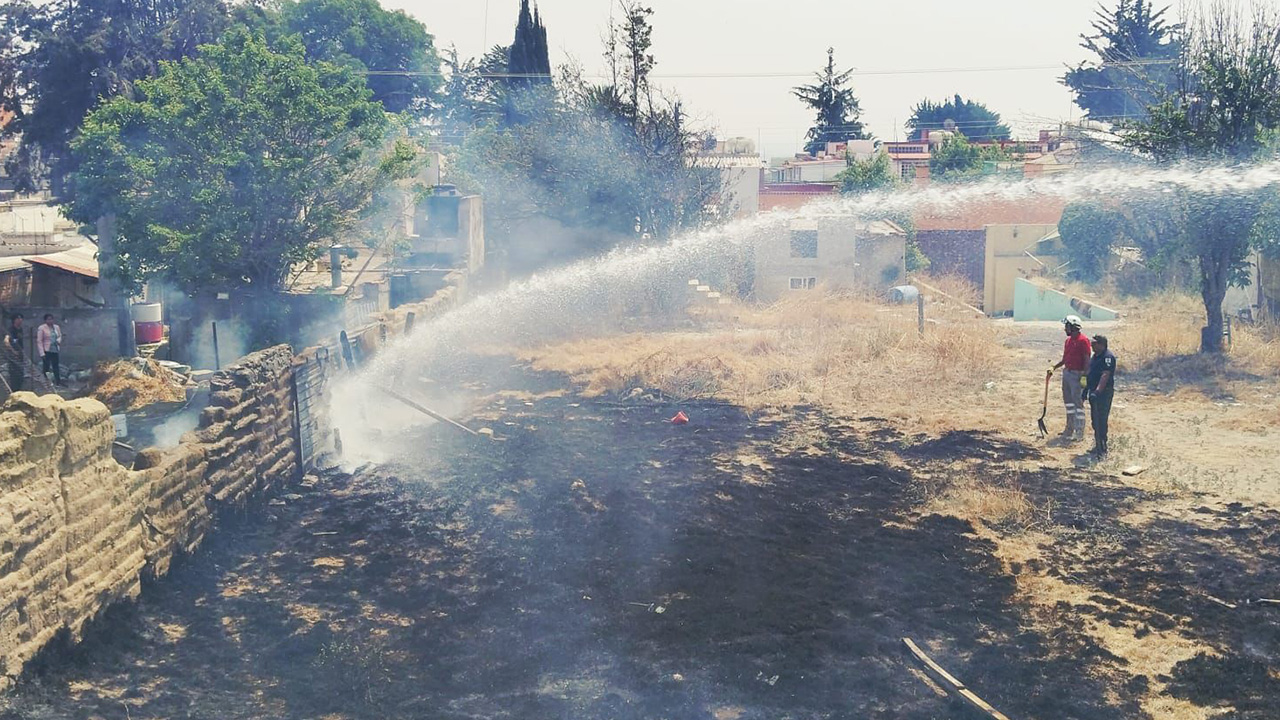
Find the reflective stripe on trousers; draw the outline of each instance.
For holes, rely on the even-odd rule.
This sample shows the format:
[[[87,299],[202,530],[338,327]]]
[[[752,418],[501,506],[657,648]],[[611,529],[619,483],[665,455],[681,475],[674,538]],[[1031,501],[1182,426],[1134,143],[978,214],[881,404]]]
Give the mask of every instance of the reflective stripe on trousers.
[[[1086,424],[1087,411],[1083,399],[1083,386],[1081,381],[1083,373],[1064,369],[1062,373],[1062,386],[1063,400],[1066,412],[1068,429],[1083,435]]]

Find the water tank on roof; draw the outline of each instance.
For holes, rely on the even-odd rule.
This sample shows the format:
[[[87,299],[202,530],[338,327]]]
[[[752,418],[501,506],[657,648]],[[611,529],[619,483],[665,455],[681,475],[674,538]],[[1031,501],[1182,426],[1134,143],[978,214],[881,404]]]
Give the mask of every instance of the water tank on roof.
[[[429,238],[448,238],[457,237],[459,229],[459,211],[461,196],[454,185],[439,185],[434,188],[432,194],[427,196],[425,201],[426,211],[426,231],[423,235]]]

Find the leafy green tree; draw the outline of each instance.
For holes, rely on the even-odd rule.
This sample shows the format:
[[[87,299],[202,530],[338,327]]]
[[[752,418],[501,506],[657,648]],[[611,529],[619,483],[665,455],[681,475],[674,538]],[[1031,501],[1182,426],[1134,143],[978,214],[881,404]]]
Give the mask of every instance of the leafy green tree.
[[[1280,126],[1280,15],[1261,8],[1248,20],[1224,5],[1215,5],[1191,26],[1179,64],[1179,86],[1150,109],[1148,119],[1133,124],[1123,142],[1160,163],[1205,159],[1229,162],[1248,162],[1266,153],[1276,128]],[[1248,254],[1258,221],[1264,219],[1265,193],[1184,191],[1175,194],[1180,231],[1164,240],[1197,260],[1200,272],[1200,289],[1207,316],[1201,339],[1201,352],[1220,352],[1223,347],[1223,301],[1229,285],[1247,281]]]
[[[5,36],[0,48],[0,80],[0,105],[17,115],[5,132],[22,136],[21,146],[8,167],[20,190],[33,190],[51,181],[55,195],[64,195],[63,179],[75,168],[68,145],[87,113],[103,99],[117,96],[132,97],[139,80],[155,74],[161,62],[191,56],[200,44],[213,41],[228,26],[226,0],[60,0],[54,3],[37,0],[10,0],[0,6],[0,30]]]
[[[1068,272],[1077,279],[1087,282],[1096,282],[1102,279],[1107,271],[1112,248],[1121,244],[1126,238],[1126,218],[1117,209],[1093,202],[1079,202],[1068,205],[1064,210],[1058,226],[1068,262]]]
[[[970,179],[982,174],[987,162],[996,163],[1009,160],[1010,156],[997,145],[981,146],[971,143],[963,134],[954,134],[947,138],[938,146],[932,150],[929,163],[931,179],[951,181]]]
[[[952,130],[963,135],[972,142],[983,142],[1009,139],[1011,130],[1001,119],[1000,115],[979,102],[964,99],[957,93],[953,98],[940,103],[925,99],[916,105],[906,123],[912,140],[921,140],[925,130]]]
[[[358,77],[347,68],[324,62],[307,63],[301,43],[284,40],[274,52],[263,38],[235,28],[214,45],[203,46],[196,57],[164,65],[159,76],[138,83],[138,100],[116,97],[89,114],[73,146],[79,165],[76,180],[79,191],[68,207],[69,217],[87,224],[104,215],[117,218],[116,257],[107,259],[124,285],[134,287],[150,278],[163,278],[184,289],[239,288],[261,292],[278,290],[292,264],[315,258],[322,247],[355,225],[375,190],[403,172],[412,150],[405,142],[396,143],[388,155],[381,152],[389,118]]]
[[[440,125],[442,140],[452,144],[460,143],[471,127],[484,123],[495,122],[504,117],[507,107],[507,87],[502,76],[506,73],[510,48],[498,45],[492,48],[479,59],[459,60],[456,49],[451,48],[444,54],[443,63],[447,77],[441,92],[441,102],[436,117]]]
[[[814,126],[808,131],[804,150],[812,155],[824,150],[829,142],[844,142],[852,140],[869,138],[860,119],[861,110],[859,102],[848,85],[853,70],[837,71],[834,62],[834,48],[828,48],[828,62],[823,70],[815,74],[815,83],[794,88],[792,94],[817,113]]]
[[[848,168],[834,178],[840,183],[842,194],[857,194],[884,189],[892,189],[901,183],[899,176],[894,171],[892,162],[887,153],[877,152],[874,156],[865,160],[850,160]]]
[[[358,72],[367,72],[366,81],[375,99],[391,112],[428,113],[436,102],[440,84],[440,61],[434,46],[434,38],[420,22],[401,11],[387,11],[375,0],[302,0],[291,2],[286,1],[280,12],[286,32],[300,34],[310,59],[350,65]]]
[[[1181,51],[1180,25],[1166,23],[1165,17],[1168,7],[1156,11],[1149,0],[1121,0],[1110,12],[1101,6],[1092,25],[1094,34],[1081,36],[1083,47],[1096,55],[1097,59],[1068,70],[1062,82],[1072,90],[1077,104],[1094,120],[1117,122],[1145,119],[1148,105],[1155,104],[1162,94],[1172,89],[1176,80],[1177,60]]]
[[[854,196],[876,191],[891,190],[903,184],[902,180],[894,171],[892,162],[887,153],[879,152],[874,156],[865,160],[850,160],[848,168],[836,176],[842,194]],[[929,260],[920,249],[916,239],[916,233],[913,219],[909,212],[896,211],[872,212],[868,218],[887,220],[896,224],[906,232],[905,264],[907,272],[918,272],[928,268]]]

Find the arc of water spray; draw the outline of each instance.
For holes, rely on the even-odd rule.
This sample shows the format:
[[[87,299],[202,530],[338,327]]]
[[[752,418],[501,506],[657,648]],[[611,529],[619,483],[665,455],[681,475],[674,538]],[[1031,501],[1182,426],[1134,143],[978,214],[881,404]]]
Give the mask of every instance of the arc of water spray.
[[[852,219],[880,216],[887,212],[921,212],[943,214],[993,199],[1014,202],[1038,198],[1073,200],[1184,191],[1213,195],[1248,193],[1280,184],[1280,160],[1250,165],[1188,165],[1158,168],[1110,167],[1085,172],[1075,171],[1027,180],[994,180],[961,185],[937,184],[814,203],[796,210],[768,212],[712,229],[686,233],[662,245],[627,248],[536,275],[508,287],[470,300],[416,328],[412,336],[399,338],[364,369],[336,386],[331,414],[340,429],[348,452],[374,462],[389,457],[384,439],[410,421],[387,415],[372,389],[387,386],[408,367],[442,382],[467,362],[467,353],[482,345],[509,346],[583,335],[598,329],[612,307],[631,302],[637,295],[677,291],[690,278],[725,277],[759,239],[787,230],[793,220],[838,216]]]

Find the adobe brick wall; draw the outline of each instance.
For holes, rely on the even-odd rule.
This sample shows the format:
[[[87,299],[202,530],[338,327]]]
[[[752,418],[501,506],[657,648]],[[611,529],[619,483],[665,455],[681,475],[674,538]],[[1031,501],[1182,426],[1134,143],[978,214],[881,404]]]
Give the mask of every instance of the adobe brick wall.
[[[20,671],[23,664],[65,627],[76,637],[84,624],[106,605],[138,593],[145,560],[144,541],[135,483],[110,454],[114,432],[107,408],[95,400],[64,401],[57,396],[14,393],[0,413],[0,685]]]
[[[196,549],[210,531],[219,509],[245,504],[301,474],[294,383],[295,372],[309,362],[320,367],[320,396],[309,424],[319,438],[330,436],[324,394],[340,364],[338,348],[311,348],[295,356],[286,344],[250,354],[212,378],[209,404],[201,414],[199,425],[174,448],[142,450],[129,470],[113,460],[114,427],[107,407],[93,399],[67,401],[55,395],[14,394],[0,408],[0,691],[12,684],[27,663],[63,629],[77,640],[86,624],[112,604],[139,595],[142,578],[165,575],[176,555]],[[388,340],[402,334],[409,311],[420,324],[456,305],[465,289],[466,273],[454,273],[445,287],[428,300],[373,315],[371,325],[352,334],[366,358],[381,349],[384,328]]]
[[[64,628],[76,639],[85,625],[112,603],[138,595],[143,575],[164,575],[176,554],[194,549],[204,539],[219,508],[244,504],[255,494],[281,485],[299,474],[292,385],[294,357],[286,345],[253,353],[211,380],[211,405],[202,414],[200,426],[173,449],[141,451],[130,471],[111,458],[114,429],[107,407],[92,399],[67,401],[57,396],[16,392],[0,410],[0,688],[9,684],[36,653]]]

